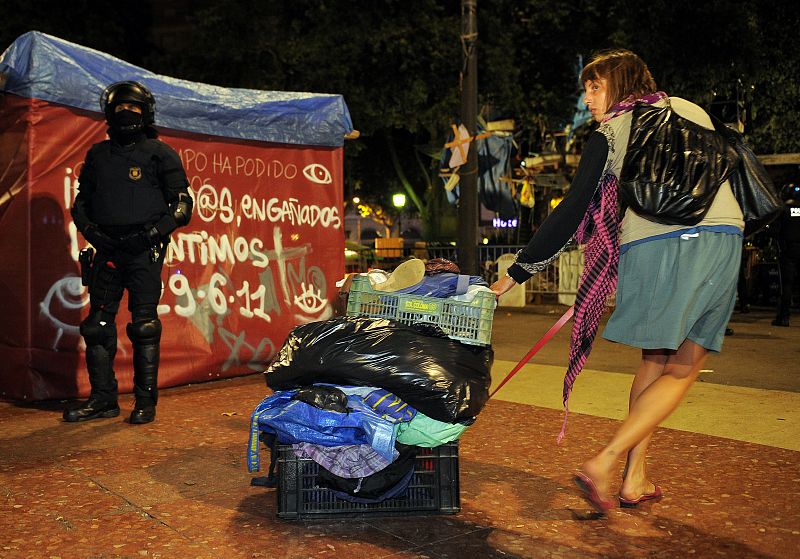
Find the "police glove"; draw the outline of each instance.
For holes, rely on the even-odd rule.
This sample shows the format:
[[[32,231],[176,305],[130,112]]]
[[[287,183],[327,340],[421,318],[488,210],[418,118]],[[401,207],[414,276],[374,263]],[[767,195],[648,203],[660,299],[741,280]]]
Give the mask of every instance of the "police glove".
[[[112,238],[105,233],[94,223],[91,223],[86,226],[82,232],[85,239],[90,243],[99,251],[106,252],[110,252],[116,249],[119,242]]]
[[[148,251],[160,241],[160,235],[155,227],[151,227],[125,236],[120,240],[120,248],[125,251],[132,254],[137,254]]]

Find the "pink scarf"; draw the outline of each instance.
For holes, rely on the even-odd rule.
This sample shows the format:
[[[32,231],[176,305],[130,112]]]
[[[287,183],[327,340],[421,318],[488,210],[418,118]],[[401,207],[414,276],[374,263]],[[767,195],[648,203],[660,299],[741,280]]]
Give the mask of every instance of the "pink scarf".
[[[616,289],[619,258],[618,209],[617,205],[618,187],[618,178],[610,173],[602,177],[599,186],[575,235],[576,242],[585,244],[584,267],[576,297],[568,366],[564,380],[562,396],[565,413],[562,429],[557,438],[559,444],[565,435],[568,412],[568,401],[573,385],[589,356],[605,308],[606,298]],[[657,92],[638,99],[627,99],[610,107],[603,122],[632,110],[637,102],[652,104],[668,96],[663,92]]]
[[[604,123],[612,119],[633,109],[636,104],[639,103],[653,104],[669,96],[663,91],[659,91],[644,96],[640,98],[636,99],[631,96],[609,108],[602,122]]]

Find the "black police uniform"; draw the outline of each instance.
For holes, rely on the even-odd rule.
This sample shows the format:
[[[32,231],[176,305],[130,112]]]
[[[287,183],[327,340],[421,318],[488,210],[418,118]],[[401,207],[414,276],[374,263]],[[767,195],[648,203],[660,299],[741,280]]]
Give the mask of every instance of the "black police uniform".
[[[789,326],[790,308],[792,301],[792,293],[800,271],[800,186],[793,184],[788,184],[782,190],[782,194],[785,204],[781,216],[776,222],[778,240],[781,289],[781,295],[776,318],[772,324],[776,326]]]
[[[117,344],[115,319],[124,289],[128,290],[131,319],[125,330],[133,346],[135,407],[130,417],[130,423],[147,423],[154,419],[157,400],[157,377],[160,349],[161,324],[156,311],[161,292],[161,274],[166,246],[172,231],[190,221],[192,206],[186,174],[178,154],[166,144],[156,139],[157,134],[152,125],[155,102],[147,89],[135,82],[121,82],[108,87],[101,102],[109,124],[109,139],[96,144],[88,151],[79,179],[79,188],[72,210],[72,217],[78,229],[96,250],[89,273],[90,312],[79,328],[86,344],[86,360],[91,388],[90,399],[77,407],[64,412],[65,421],[78,421],[119,415],[117,384],[113,367]],[[126,102],[142,106],[142,115],[126,110],[116,112],[116,106]]]

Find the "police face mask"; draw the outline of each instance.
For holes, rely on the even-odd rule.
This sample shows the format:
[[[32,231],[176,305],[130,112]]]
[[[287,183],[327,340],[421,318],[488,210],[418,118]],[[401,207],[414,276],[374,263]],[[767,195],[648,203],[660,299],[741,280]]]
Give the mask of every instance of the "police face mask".
[[[143,125],[143,115],[137,112],[124,109],[113,114],[113,118],[112,127],[118,131],[124,133],[129,133],[136,132],[142,129]]]

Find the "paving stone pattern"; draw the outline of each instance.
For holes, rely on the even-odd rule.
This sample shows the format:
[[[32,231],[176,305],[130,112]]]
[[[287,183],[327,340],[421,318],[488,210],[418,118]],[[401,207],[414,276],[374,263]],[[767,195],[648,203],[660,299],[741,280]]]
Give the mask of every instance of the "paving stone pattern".
[[[449,516],[296,522],[277,519],[275,490],[250,486],[245,461],[250,411],[267,392],[260,375],[163,390],[155,423],[135,427],[124,422],[131,403],[123,397],[121,417],[74,424],[61,422],[61,402],[29,406],[0,402],[0,558],[57,558],[380,558],[697,557],[794,557],[800,547],[800,472],[798,452],[660,428],[651,446],[652,478],[664,487],[664,499],[638,509],[615,509],[605,518],[597,518],[580,497],[571,480],[574,469],[612,434],[617,421],[572,413],[567,438],[560,446],[555,443],[562,417],[559,411],[493,400],[462,438],[460,451],[462,512]],[[262,452],[262,463],[268,463],[268,452]]]

